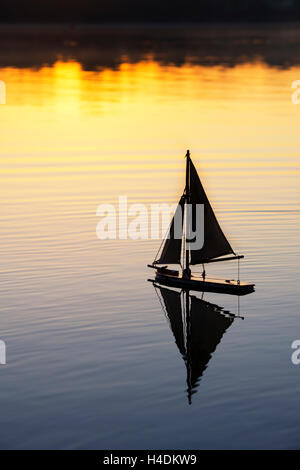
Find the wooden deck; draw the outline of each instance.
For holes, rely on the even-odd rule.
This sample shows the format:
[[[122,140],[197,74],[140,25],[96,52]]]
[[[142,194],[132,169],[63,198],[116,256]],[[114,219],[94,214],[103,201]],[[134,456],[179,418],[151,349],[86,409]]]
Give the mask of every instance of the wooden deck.
[[[157,281],[166,285],[192,290],[199,291],[207,291],[231,294],[234,295],[245,295],[254,291],[255,284],[248,283],[244,282],[238,282],[237,280],[229,279],[223,279],[225,280],[210,278],[206,278],[204,279],[200,276],[196,276],[192,275],[190,279],[187,279],[182,276],[182,274],[174,275],[167,273],[157,272],[156,273],[156,279]]]

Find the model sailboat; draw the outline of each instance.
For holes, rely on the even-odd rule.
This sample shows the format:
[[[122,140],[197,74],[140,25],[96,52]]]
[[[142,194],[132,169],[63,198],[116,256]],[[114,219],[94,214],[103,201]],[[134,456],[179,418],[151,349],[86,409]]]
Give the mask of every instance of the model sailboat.
[[[239,260],[244,257],[235,253],[223,232],[218,222],[210,204],[190,156],[190,151],[186,153],[186,186],[170,225],[168,235],[152,264],[147,266],[156,269],[156,281],[166,285],[192,290],[220,292],[239,295],[244,295],[254,291],[254,284],[242,282],[238,280],[227,279],[223,280],[207,278],[204,265],[208,263],[221,262],[232,260]],[[204,237],[204,243],[200,249],[192,249],[188,239],[188,234],[192,233],[192,229],[195,225],[195,215],[197,211],[196,205],[204,207],[203,221]],[[190,265],[203,264],[203,275],[192,275]],[[176,228],[176,214],[179,210],[182,215],[181,233],[179,237]],[[177,264],[181,266],[181,271],[167,268],[169,264]]]

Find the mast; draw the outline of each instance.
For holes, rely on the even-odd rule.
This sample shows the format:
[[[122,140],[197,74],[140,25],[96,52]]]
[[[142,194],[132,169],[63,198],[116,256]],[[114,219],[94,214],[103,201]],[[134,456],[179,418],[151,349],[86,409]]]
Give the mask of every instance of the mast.
[[[185,203],[188,204],[190,203],[190,152],[191,151],[187,150],[186,159],[186,177],[185,198]],[[185,269],[187,270],[189,269],[190,259],[190,253],[188,249],[186,248],[187,244],[186,239],[187,241],[187,235],[189,231],[188,228],[188,224],[189,222],[187,218],[188,214],[188,210],[185,210],[186,219],[185,226],[185,232],[184,230],[185,238]]]
[[[192,403],[191,399],[192,395],[191,376],[191,369],[190,346],[190,315],[189,290],[185,290],[185,314],[186,336],[186,359],[187,369],[188,401],[190,405]],[[185,267],[186,273],[188,273],[190,262],[190,253],[188,248],[187,250],[187,239],[189,232],[188,225],[190,222],[188,218],[189,213],[186,205],[185,215],[185,232],[184,230],[185,241],[184,245],[185,249]],[[187,150],[186,157],[186,176],[185,199],[185,204],[190,204],[190,152],[191,151]]]

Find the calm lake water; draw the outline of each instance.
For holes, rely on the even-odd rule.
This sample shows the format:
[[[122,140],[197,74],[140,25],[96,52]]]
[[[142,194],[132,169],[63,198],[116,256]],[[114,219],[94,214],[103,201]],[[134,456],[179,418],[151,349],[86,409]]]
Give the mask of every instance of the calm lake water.
[[[292,104],[292,81],[300,80],[299,33],[295,27],[261,28],[205,28],[137,29],[37,30],[0,31],[5,47],[0,54],[0,77],[7,85],[7,105],[0,106],[1,278],[1,338],[7,344],[7,364],[0,366],[0,447],[11,449],[127,449],[144,448],[193,449],[300,448],[300,367],[291,363],[291,342],[300,338],[299,283],[300,146],[299,142],[300,106]],[[191,406],[188,402],[185,365],[154,288],[147,280],[154,275],[146,266],[159,248],[160,240],[98,240],[96,234],[98,204],[117,204],[119,195],[127,195],[129,204],[176,203],[184,187],[185,149],[189,149],[218,218],[236,252],[246,255],[241,267],[241,279],[256,283],[256,292],[240,299],[240,313],[245,319],[235,319],[216,348],[194,391]],[[237,297],[205,293],[203,299],[237,314]],[[236,263],[207,267],[207,275],[236,277]]]

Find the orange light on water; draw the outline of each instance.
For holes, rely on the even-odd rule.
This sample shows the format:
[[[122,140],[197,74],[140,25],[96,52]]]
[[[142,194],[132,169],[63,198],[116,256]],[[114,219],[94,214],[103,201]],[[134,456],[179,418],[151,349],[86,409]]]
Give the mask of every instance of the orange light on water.
[[[248,179],[252,199],[271,198],[271,194],[264,195],[263,184],[272,187],[280,187],[282,193],[291,181],[295,188],[299,172],[298,132],[299,108],[291,103],[291,83],[300,73],[300,68],[281,70],[270,67],[260,62],[243,64],[233,68],[200,66],[187,63],[183,66],[163,65],[149,57],[137,63],[123,62],[117,70],[86,71],[78,62],[58,60],[53,67],[45,66],[38,70],[7,68],[0,69],[0,78],[7,83],[7,104],[0,108],[2,167],[3,183],[0,189],[5,195],[32,190],[33,181],[41,191],[40,181],[64,181],[63,191],[83,188],[109,194],[132,191],[150,195],[154,185],[164,198],[176,197],[181,181],[185,149],[190,146],[205,183],[220,199],[225,184],[230,183],[231,190],[244,202],[245,196],[242,191]],[[18,182],[17,187],[6,182]]]

